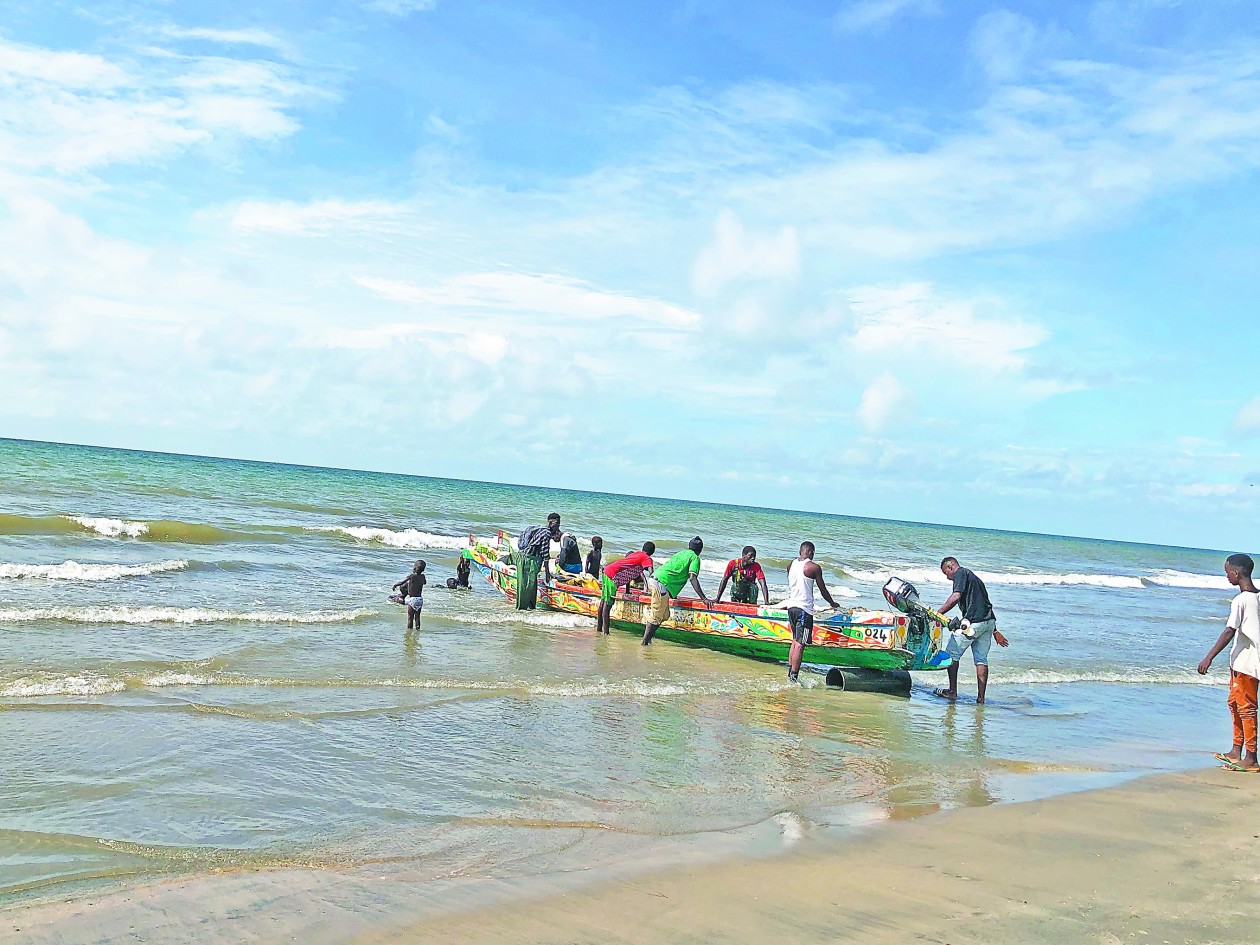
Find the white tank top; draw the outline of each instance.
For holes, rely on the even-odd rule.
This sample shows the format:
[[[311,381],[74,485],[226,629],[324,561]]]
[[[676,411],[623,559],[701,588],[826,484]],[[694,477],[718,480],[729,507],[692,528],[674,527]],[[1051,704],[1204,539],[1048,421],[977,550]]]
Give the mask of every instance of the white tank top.
[[[811,615],[814,613],[814,599],[815,579],[805,576],[805,565],[807,561],[797,559],[792,562],[789,568],[788,575],[789,595],[783,606],[787,608],[799,608]]]

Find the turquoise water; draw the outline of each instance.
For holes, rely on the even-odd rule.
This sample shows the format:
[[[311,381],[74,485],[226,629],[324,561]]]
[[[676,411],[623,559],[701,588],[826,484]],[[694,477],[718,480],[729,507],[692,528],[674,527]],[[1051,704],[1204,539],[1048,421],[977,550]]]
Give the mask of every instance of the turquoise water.
[[[1204,680],[1193,669],[1220,630],[1230,595],[1219,568],[1223,553],[534,488],[0,440],[0,740],[0,896],[61,895],[180,872],[289,863],[328,867],[401,864],[436,877],[526,875],[629,856],[638,841],[727,836],[771,824],[787,833],[1028,796],[1135,772],[1197,765],[1229,739],[1221,668]],[[596,639],[589,621],[562,614],[518,614],[475,576],[472,592],[430,588],[420,632],[405,634],[403,612],[384,598],[419,556],[437,585],[452,573],[465,536],[538,523],[554,509],[579,536],[604,535],[607,555],[653,539],[667,553],[698,533],[706,539],[705,587],[715,591],[722,562],[753,542],[774,586],[801,539],[815,540],[829,583],[855,604],[880,606],[879,586],[892,573],[915,581],[932,605],[948,594],[934,563],[952,553],[985,576],[1010,648],[994,654],[989,706],[948,706],[930,696],[943,676],[919,676],[909,700],[826,690],[819,676],[789,686],[782,667],[661,643],[645,650],[628,634]]]

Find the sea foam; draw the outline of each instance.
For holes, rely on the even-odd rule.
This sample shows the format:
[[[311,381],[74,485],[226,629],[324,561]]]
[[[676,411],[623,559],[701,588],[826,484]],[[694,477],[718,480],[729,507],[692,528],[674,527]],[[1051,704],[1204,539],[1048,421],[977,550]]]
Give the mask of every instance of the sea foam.
[[[89,581],[104,581],[122,578],[144,576],[187,569],[190,563],[185,558],[135,565],[83,564],[70,560],[54,565],[46,565],[11,563],[0,564],[0,578]]]
[[[270,611],[229,611],[205,608],[143,607],[108,606],[104,607],[61,607],[35,608],[0,608],[0,620],[14,622],[37,622],[50,621],[95,624],[190,624],[223,622],[316,624],[350,622],[376,614],[375,610],[361,609],[345,611],[316,611],[297,613]]]
[[[127,521],[104,517],[95,517],[67,515],[63,517],[78,524],[87,530],[95,532],[106,537],[119,537],[140,538],[149,532],[149,524],[141,521]]]
[[[998,572],[975,570],[976,574],[987,584],[1043,586],[1092,586],[1121,589],[1140,589],[1145,587],[1143,579],[1136,576],[1080,573]],[[939,569],[927,568],[890,566],[885,569],[862,569],[851,567],[844,568],[845,572],[855,580],[882,584],[894,575],[913,583],[950,584]]]
[[[381,544],[391,547],[409,549],[441,549],[458,551],[468,547],[468,536],[448,536],[431,533],[412,528],[397,530],[382,527],[336,526],[314,526],[309,531],[320,532],[340,533],[361,542]]]

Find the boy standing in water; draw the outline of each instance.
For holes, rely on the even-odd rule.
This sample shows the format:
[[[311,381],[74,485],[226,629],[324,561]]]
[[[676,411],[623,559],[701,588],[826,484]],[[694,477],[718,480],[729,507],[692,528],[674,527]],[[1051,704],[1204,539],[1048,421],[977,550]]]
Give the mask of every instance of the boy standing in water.
[[[418,560],[414,563],[412,572],[399,582],[394,585],[392,589],[401,592],[406,607],[407,617],[407,630],[418,628],[420,616],[423,605],[423,590],[427,582],[425,574],[426,564],[425,560]]]
[[[1257,693],[1260,680],[1260,602],[1253,579],[1254,561],[1246,554],[1235,554],[1228,557],[1223,568],[1228,581],[1240,591],[1233,600],[1225,629],[1214,646],[1197,667],[1199,674],[1206,674],[1215,658],[1233,640],[1230,662],[1231,675],[1228,702],[1233,722],[1233,745],[1228,753],[1214,753],[1227,769],[1246,772],[1260,772],[1257,760]]]

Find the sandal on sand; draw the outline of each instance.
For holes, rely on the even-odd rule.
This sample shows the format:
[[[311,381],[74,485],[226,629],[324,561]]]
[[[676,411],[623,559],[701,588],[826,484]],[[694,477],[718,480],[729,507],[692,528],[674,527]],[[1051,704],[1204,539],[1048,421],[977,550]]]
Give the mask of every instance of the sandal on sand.
[[[1214,752],[1213,757],[1224,764],[1239,764],[1241,763],[1240,759],[1233,758],[1225,753],[1218,752]]]
[[[1245,765],[1232,759],[1225,758],[1222,767],[1223,769],[1245,773],[1255,773],[1260,772],[1260,765]]]
[[[957,697],[957,693],[953,691],[943,688],[938,688],[933,691],[933,694],[938,697],[946,699],[950,701],[955,701]]]

